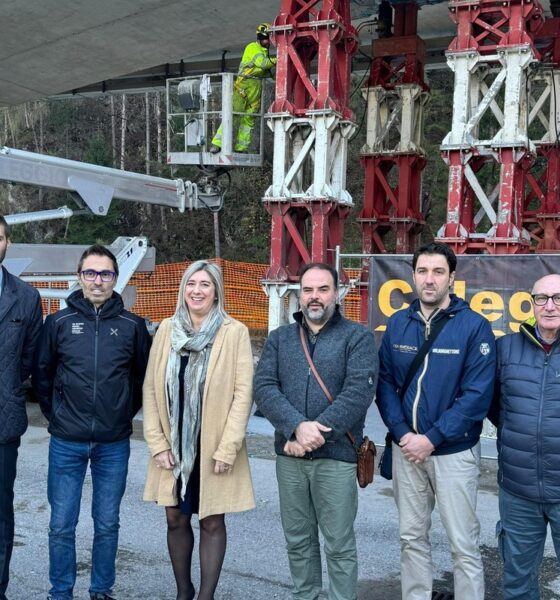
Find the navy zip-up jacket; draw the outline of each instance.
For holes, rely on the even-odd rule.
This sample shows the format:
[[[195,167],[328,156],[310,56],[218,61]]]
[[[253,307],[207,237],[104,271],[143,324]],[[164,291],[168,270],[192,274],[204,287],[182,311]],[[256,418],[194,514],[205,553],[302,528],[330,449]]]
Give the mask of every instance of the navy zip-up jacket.
[[[0,444],[16,440],[24,433],[27,427],[26,396],[23,383],[31,374],[32,360],[42,323],[41,301],[37,290],[9,273],[4,267],[0,267],[3,274],[3,287],[0,299],[0,355],[1,359],[0,372]]]
[[[421,314],[419,301],[415,300],[410,307],[397,312],[389,319],[380,350],[380,371],[376,401],[384,422],[397,441],[408,432],[425,434],[434,446],[436,455],[456,453],[470,448],[478,442],[482,427],[482,423],[488,412],[493,394],[496,361],[495,338],[487,320],[470,309],[467,303],[452,294],[450,305],[444,310],[436,310],[427,322]],[[449,318],[413,378],[401,403],[399,392],[414,357],[427,338],[431,324],[441,318]]]
[[[499,471],[498,476],[499,485],[510,493],[535,502],[560,502],[560,342],[556,342],[547,353],[535,334],[534,320],[522,324],[519,333],[507,335],[497,340],[498,370],[494,403],[489,417],[498,428]]]
[[[38,346],[33,373],[34,388],[42,410],[49,422],[48,430],[52,435],[71,441],[114,442],[128,437],[132,431],[132,418],[141,406],[143,381],[149,353],[150,339],[144,320],[124,309],[121,297],[116,293],[97,311],[80,290],[69,295],[67,308],[47,317]]]

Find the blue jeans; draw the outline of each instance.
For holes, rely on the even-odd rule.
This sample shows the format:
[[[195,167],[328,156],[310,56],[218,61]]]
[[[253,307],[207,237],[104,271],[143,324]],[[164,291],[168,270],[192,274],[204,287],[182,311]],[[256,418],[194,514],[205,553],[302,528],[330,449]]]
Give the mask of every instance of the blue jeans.
[[[550,524],[552,537],[557,557],[560,557],[560,503],[540,503],[515,496],[500,488],[499,497],[500,521],[497,525],[498,542],[504,563],[504,600],[539,600],[539,571],[543,556],[548,524]]]
[[[0,600],[6,600],[6,591],[9,579],[9,566],[12,553],[14,537],[14,508],[13,504],[14,496],[14,485],[16,474],[16,464],[20,442],[19,437],[17,440],[6,443],[0,443]]]
[[[99,592],[111,595],[115,579],[115,563],[118,544],[119,514],[121,500],[125,490],[130,450],[129,439],[111,443],[77,442],[64,440],[51,435],[49,451],[48,490],[48,499],[51,509],[49,532],[49,555],[50,565],[49,574],[51,586],[49,593],[53,600],[72,600],[76,575],[75,532],[79,517],[82,488],[89,461],[92,475],[92,513],[94,531],[90,593]]]

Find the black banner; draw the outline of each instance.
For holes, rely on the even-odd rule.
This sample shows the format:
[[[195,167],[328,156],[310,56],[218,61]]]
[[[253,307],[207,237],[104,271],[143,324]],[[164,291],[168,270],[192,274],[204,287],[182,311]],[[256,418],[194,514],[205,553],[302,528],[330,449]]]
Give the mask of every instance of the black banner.
[[[520,324],[532,315],[530,293],[534,282],[547,274],[560,274],[560,254],[543,254],[535,255],[459,255],[454,285],[452,291],[470,304],[471,308],[489,320],[496,336],[519,331]],[[412,255],[379,255],[371,258],[369,277],[369,323],[379,341],[380,334],[384,331],[387,319],[396,311],[407,307],[416,297],[412,277]]]

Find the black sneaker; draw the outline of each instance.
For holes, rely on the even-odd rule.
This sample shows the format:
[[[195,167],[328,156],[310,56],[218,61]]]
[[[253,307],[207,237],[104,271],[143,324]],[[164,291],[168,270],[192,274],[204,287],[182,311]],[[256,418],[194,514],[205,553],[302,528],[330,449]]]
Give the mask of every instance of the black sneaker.
[[[95,592],[97,593],[90,593],[90,600],[117,600],[107,594],[99,592]]]

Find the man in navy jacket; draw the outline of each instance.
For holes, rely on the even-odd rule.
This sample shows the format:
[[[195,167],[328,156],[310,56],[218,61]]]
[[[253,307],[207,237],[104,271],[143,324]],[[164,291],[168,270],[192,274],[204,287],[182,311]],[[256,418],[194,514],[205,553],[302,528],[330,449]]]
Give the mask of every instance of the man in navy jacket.
[[[49,421],[50,443],[49,449],[48,496],[51,512],[49,531],[50,589],[49,598],[53,600],[72,600],[76,575],[75,531],[79,516],[82,487],[88,464],[92,475],[92,515],[94,523],[90,593],[92,600],[110,600],[115,579],[115,563],[118,541],[120,503],[125,490],[133,417],[141,405],[142,387],[150,344],[149,336],[143,319],[125,310],[120,296],[113,291],[118,275],[118,266],[115,256],[103,246],[95,245],[83,252],[78,268],[79,281],[82,289],[69,295],[67,308],[47,317],[37,352],[33,376],[35,389],[43,412]]]
[[[397,312],[389,319],[380,350],[380,372],[376,401],[383,419],[393,436],[393,488],[399,513],[402,595],[403,600],[430,600],[432,596],[432,567],[429,534],[432,512],[437,498],[441,518],[451,544],[454,567],[454,596],[456,600],[484,600],[484,576],[479,544],[479,522],[475,512],[480,468],[480,432],[492,398],[496,363],[494,337],[488,321],[470,309],[464,301],[450,293],[456,269],[456,258],[452,250],[444,244],[432,243],[418,249],[413,258],[413,277],[418,297],[409,307]],[[402,401],[399,394],[411,365],[433,326],[440,318],[447,321],[410,382]]]
[[[498,341],[498,372],[495,398],[489,417],[498,428],[499,469],[498,473],[500,518],[497,528],[500,548],[504,562],[504,600],[536,600],[540,599],[538,576],[549,523],[557,555],[560,556],[560,345],[560,275],[548,275],[535,282],[532,292],[534,317],[522,324],[518,333],[505,336]]]
[[[30,375],[34,351],[42,324],[42,317],[40,297],[36,290],[8,272],[2,265],[10,240],[9,227],[4,217],[0,215],[0,413],[0,600],[5,600],[9,577],[9,566],[13,547],[14,531],[14,485],[16,474],[16,465],[21,436],[27,428],[26,397],[23,384]]]

